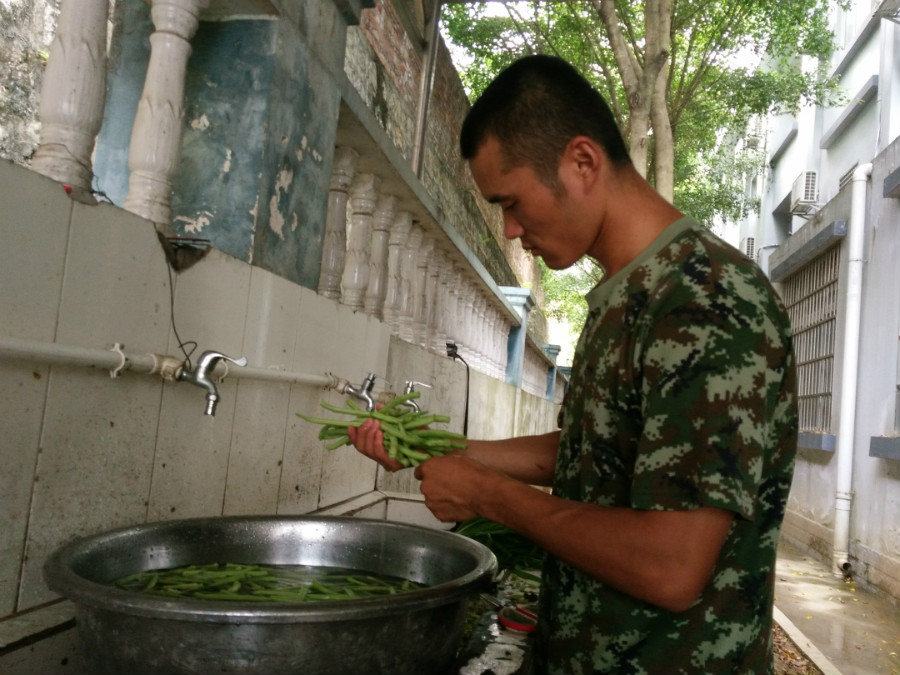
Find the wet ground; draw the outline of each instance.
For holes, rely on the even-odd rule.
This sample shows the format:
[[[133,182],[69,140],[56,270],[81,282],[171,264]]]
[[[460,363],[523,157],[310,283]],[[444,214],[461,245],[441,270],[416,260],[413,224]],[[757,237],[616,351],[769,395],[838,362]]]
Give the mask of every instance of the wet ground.
[[[812,659],[826,675],[900,675],[900,607],[886,597],[852,582],[833,577],[827,565],[783,542],[778,551],[775,606],[786,619],[791,637]]]

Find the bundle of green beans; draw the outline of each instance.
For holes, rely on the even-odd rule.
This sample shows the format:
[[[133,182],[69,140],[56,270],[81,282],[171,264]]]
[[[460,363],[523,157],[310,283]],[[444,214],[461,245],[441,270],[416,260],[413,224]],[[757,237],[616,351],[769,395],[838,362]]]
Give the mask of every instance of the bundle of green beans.
[[[509,528],[486,518],[479,516],[472,519],[458,523],[453,531],[468,537],[485,545],[494,553],[501,569],[510,569],[512,573],[526,579],[539,580],[530,570],[539,570],[543,565],[544,551],[530,540]]]
[[[352,419],[342,420],[310,417],[297,412],[297,416],[309,422],[322,425],[317,438],[327,441],[326,450],[332,450],[350,443],[347,429],[351,426],[358,427],[371,418],[379,420],[384,437],[385,448],[390,456],[406,467],[416,466],[433,456],[445,454],[453,450],[466,448],[465,435],[442,429],[429,429],[428,425],[436,423],[447,423],[451,420],[448,416],[433,414],[426,411],[414,411],[403,404],[420,396],[420,392],[414,391],[397,397],[378,410],[368,411],[362,409],[351,399],[346,400],[346,407],[342,408],[323,401],[320,405],[329,411],[348,416]]]
[[[232,563],[213,563],[137,573],[118,579],[115,583],[119,588],[172,598],[195,598],[209,600],[266,602],[309,602],[383,596],[414,590],[423,586],[409,580],[388,578],[347,570],[304,569]]]

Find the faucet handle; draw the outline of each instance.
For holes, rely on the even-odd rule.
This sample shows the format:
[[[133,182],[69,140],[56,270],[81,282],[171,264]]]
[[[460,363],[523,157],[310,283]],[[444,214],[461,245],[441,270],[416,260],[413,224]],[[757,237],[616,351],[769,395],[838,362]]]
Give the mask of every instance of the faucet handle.
[[[363,391],[367,392],[371,392],[374,387],[375,381],[380,376],[373,372],[369,372],[363,381],[361,387]]]
[[[212,370],[219,360],[224,360],[235,364],[242,367],[247,365],[247,361],[246,357],[233,358],[215,350],[207,350],[202,353],[198,360],[198,364],[197,369]]]
[[[432,385],[425,383],[417,381],[406,381],[403,393],[406,394],[410,393],[414,391],[416,386],[420,386],[428,388],[432,388]]]

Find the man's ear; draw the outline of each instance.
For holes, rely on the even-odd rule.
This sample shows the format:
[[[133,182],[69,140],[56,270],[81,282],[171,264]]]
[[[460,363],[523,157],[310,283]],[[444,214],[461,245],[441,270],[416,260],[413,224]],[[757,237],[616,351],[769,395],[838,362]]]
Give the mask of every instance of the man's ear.
[[[571,177],[579,181],[585,190],[590,190],[598,180],[604,166],[608,161],[605,154],[596,142],[585,136],[577,136],[569,142],[564,152],[563,158]]]

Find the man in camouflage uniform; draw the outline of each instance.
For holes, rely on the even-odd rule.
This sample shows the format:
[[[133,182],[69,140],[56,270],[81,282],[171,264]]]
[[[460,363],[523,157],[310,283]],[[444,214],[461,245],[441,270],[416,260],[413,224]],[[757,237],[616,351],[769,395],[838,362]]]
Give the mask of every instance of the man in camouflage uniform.
[[[574,675],[585,673],[772,673],[771,635],[775,553],[793,468],[797,429],[794,362],[788,320],[780,301],[758,267],[662,199],[634,170],[606,102],[569,66],[557,58],[523,58],[502,73],[474,105],[461,131],[461,149],[485,198],[503,207],[505,234],[558,270],[587,254],[605,270],[604,280],[588,294],[589,314],[576,351],[570,383],[560,414],[560,432],[499,441],[471,441],[465,453],[428,460],[417,469],[428,507],[443,521],[463,520],[480,515],[510,526],[546,549],[535,648],[535,672]],[[350,435],[359,449],[392,470],[401,466],[385,454],[379,426],[372,421]],[[552,495],[535,489],[531,485],[553,485]]]

